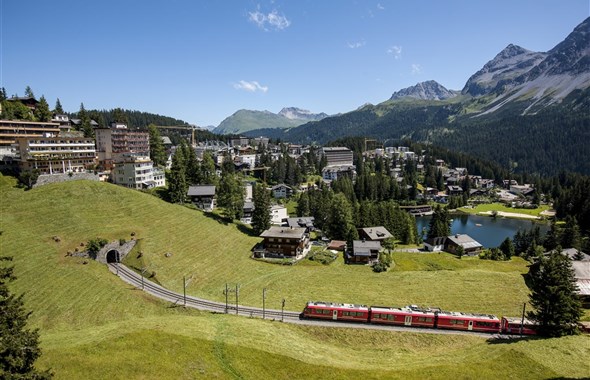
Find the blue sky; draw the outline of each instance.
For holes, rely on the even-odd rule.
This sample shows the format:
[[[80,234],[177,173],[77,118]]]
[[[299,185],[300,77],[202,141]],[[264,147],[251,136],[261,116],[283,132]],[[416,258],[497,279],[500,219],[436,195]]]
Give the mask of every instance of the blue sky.
[[[426,80],[435,80],[450,89],[461,89],[469,77],[510,43],[535,51],[547,51],[561,41],[590,14],[590,0],[495,0],[403,1],[301,0],[297,1],[117,0],[85,1],[1,0],[0,87],[5,87],[8,94],[23,95],[28,84],[38,98],[44,94],[52,108],[57,97],[67,111],[78,111],[81,102],[89,109],[126,108],[172,116],[201,126],[216,125],[239,109],[279,111],[283,107],[292,106],[331,114],[353,110],[367,102],[378,103],[389,98],[393,92]]]

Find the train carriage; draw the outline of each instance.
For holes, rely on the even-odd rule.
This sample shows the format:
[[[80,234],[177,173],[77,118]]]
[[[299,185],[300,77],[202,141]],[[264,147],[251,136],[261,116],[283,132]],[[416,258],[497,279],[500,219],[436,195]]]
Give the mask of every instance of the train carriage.
[[[501,324],[501,329],[502,333],[509,334],[514,334],[533,335],[537,334],[536,326],[537,328],[537,323],[526,318],[512,317],[502,317]],[[522,326],[522,332],[521,329],[521,324]]]
[[[303,317],[307,318],[357,322],[367,322],[369,318],[369,307],[365,305],[343,304],[324,302],[319,302],[311,301],[307,303],[303,313]]]
[[[370,322],[378,324],[387,324],[392,325],[407,326],[426,327],[431,328],[435,327],[436,315],[436,309],[422,308],[413,305],[401,308],[397,308],[374,306],[371,307],[371,313]]]
[[[474,314],[459,312],[450,312],[442,311],[437,313],[437,323],[435,327],[442,329],[447,329],[494,333],[500,333],[500,321],[497,316],[486,314]]]

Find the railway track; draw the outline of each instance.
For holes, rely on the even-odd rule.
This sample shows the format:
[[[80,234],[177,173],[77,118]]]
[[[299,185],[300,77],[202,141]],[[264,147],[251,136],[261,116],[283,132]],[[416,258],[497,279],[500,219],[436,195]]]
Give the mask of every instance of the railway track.
[[[275,319],[286,321],[291,320],[299,321],[299,312],[265,309],[243,306],[237,306],[234,304],[227,304],[203,299],[192,296],[185,296],[165,288],[151,281],[120,263],[108,263],[109,269],[124,281],[156,297],[180,306],[184,306],[206,311],[221,313],[236,314],[242,316]]]
[[[407,332],[450,335],[461,335],[478,336],[489,339],[512,339],[516,337],[496,334],[462,331],[433,329],[414,327],[406,327],[386,325],[379,325],[364,323],[353,323],[338,321],[300,320],[300,312],[265,309],[244,306],[240,306],[207,300],[192,296],[188,296],[174,292],[159,285],[142,276],[121,263],[108,263],[109,270],[127,283],[140,289],[160,299],[170,302],[175,305],[188,307],[211,312],[231,314],[253,318],[266,318],[290,323],[315,326],[353,328]]]

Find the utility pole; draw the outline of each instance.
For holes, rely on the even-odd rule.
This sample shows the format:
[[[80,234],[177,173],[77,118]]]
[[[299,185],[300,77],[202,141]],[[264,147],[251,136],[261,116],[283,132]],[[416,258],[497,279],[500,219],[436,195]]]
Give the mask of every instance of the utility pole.
[[[236,291],[235,289],[236,297],[236,315],[239,315],[239,283],[237,283],[236,286]]]
[[[526,303],[523,303],[523,309],[521,322],[520,329],[520,337],[522,337],[523,333],[523,328],[525,315]]]
[[[225,296],[226,300],[225,311],[226,315],[228,312],[228,295],[229,291],[228,289],[228,285],[226,282],[225,287]]]
[[[186,278],[187,277],[183,276],[183,295],[184,305],[186,308]]]
[[[143,291],[144,289],[144,273],[146,270],[145,266],[143,269],[142,267],[141,274],[141,287]]]
[[[266,288],[263,288],[262,296],[263,306],[263,319],[265,319],[265,304],[266,292]]]
[[[281,322],[284,322],[284,312],[285,300],[283,297],[282,301],[281,312]]]

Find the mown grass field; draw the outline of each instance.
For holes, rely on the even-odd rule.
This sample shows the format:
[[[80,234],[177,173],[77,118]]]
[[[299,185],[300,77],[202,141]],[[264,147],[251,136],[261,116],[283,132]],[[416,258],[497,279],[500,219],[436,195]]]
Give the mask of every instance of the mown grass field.
[[[377,275],[367,267],[344,265],[341,258],[329,266],[302,263],[294,266],[279,266],[249,259],[249,250],[261,239],[244,234],[245,229],[181,206],[167,204],[152,196],[112,185],[82,181],[51,185],[25,192],[17,188],[12,178],[0,176],[0,255],[13,255],[18,279],[11,288],[17,293],[25,292],[26,307],[33,311],[29,325],[41,328],[43,354],[38,366],[53,368],[57,379],[150,378],[324,378],[328,375],[338,378],[420,378],[425,376],[444,378],[494,378],[501,377],[534,378],[588,376],[587,358],[590,353],[590,338],[586,336],[496,344],[471,336],[442,336],[333,328],[314,328],[187,310],[158,301],[127,285],[110,273],[104,265],[78,258],[66,257],[66,252],[97,236],[111,240],[128,239],[135,232],[142,255],[139,262],[155,273],[159,283],[178,291],[182,290],[182,276],[192,277],[188,290],[189,294],[222,301],[225,282],[241,284],[240,302],[260,307],[262,287],[267,287],[267,307],[278,308],[281,298],[287,298],[287,310],[300,310],[308,299],[390,305],[421,304],[466,311],[518,315],[528,293],[522,276],[527,264],[519,258],[505,263],[456,258],[449,255],[394,253],[395,270]]]
[[[481,212],[498,211],[512,213],[529,215],[539,217],[542,211],[550,210],[548,205],[542,205],[534,209],[516,208],[509,207],[502,203],[491,203],[489,204],[481,204],[474,207],[462,207],[458,209],[459,211],[471,214],[477,214]]]

